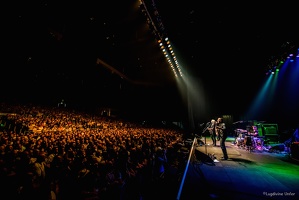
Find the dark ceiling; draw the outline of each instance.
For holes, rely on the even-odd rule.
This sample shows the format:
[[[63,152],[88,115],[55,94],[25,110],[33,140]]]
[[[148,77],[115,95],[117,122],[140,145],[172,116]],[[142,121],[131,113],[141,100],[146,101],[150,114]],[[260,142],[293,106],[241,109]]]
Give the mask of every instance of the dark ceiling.
[[[4,46],[3,78],[1,83],[5,84],[4,91],[5,95],[32,100],[44,100],[53,101],[64,98],[74,102],[102,106],[110,106],[108,104],[129,105],[125,102],[130,101],[134,107],[139,103],[148,105],[148,111],[156,112],[152,108],[158,108],[167,107],[166,113],[181,103],[175,86],[175,78],[157,43],[157,36],[148,25],[146,16],[139,7],[138,1],[134,0],[118,1],[77,2],[51,1],[32,2],[20,1],[7,2],[6,9]],[[298,46],[298,30],[295,26],[297,21],[296,6],[280,2],[263,4],[250,2],[235,3],[221,2],[175,1],[154,1],[146,0],[145,4],[153,20],[160,19],[163,26],[162,34],[169,37],[179,61],[187,73],[196,79],[201,80],[207,91],[220,86],[226,91],[220,94],[230,98],[223,102],[232,110],[239,101],[247,101],[255,92],[261,83],[268,65],[271,61],[294,46]]]

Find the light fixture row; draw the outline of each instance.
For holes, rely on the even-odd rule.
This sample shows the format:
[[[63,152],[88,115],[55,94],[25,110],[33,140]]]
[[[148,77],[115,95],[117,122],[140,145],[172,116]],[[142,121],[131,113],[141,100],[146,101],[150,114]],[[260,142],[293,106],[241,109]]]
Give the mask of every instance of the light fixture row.
[[[171,68],[176,78],[177,77],[182,77],[183,75],[182,71],[176,56],[174,52],[173,48],[169,39],[166,35],[166,30],[162,22],[161,18],[155,5],[154,1],[152,1],[152,7],[154,19],[156,20],[154,21],[144,1],[145,0],[140,0],[140,9],[141,7],[143,13],[145,13],[147,19],[147,23],[153,31],[155,35],[160,48]],[[156,25],[155,22],[155,21],[159,24]]]

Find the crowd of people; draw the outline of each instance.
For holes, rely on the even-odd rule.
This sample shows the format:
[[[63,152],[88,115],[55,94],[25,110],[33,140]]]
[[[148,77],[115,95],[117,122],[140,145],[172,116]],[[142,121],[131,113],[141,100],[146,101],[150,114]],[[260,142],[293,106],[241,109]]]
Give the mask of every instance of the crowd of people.
[[[45,107],[33,105],[14,105],[0,104],[1,117],[0,138],[0,173],[2,196],[6,196],[10,199],[26,199],[53,200],[76,199],[84,200],[109,199],[120,199],[125,200],[144,199],[148,196],[154,195],[153,186],[161,186],[163,179],[167,178],[167,171],[173,173],[171,178],[178,178],[185,165],[184,154],[180,153],[180,149],[184,146],[184,134],[183,130],[173,128],[144,126],[140,124],[100,115],[84,113],[62,107]]]

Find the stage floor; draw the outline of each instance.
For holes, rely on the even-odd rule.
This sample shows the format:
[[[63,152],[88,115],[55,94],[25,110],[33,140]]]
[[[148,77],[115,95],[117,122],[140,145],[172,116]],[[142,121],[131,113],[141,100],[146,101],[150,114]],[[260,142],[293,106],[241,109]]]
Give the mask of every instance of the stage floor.
[[[217,141],[217,146],[213,148],[211,138],[201,138],[200,141],[206,142],[205,144],[199,143],[195,150],[196,160],[190,163],[182,192],[180,196],[180,200],[199,199],[201,196],[204,199],[220,199],[218,198],[241,199],[299,199],[299,163],[290,158],[290,152],[284,150],[280,151],[282,144],[272,144],[260,150],[254,149],[251,151],[234,145],[234,138],[228,138],[226,144],[229,160],[219,160],[222,156],[222,151],[219,145],[219,141]],[[279,149],[274,151],[268,149]]]

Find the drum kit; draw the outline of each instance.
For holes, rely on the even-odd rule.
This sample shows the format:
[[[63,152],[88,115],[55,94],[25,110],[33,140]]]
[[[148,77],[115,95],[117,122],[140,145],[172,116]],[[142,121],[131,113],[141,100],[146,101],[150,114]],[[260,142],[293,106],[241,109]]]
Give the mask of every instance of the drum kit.
[[[263,150],[264,140],[260,137],[258,137],[258,134],[256,126],[253,126],[251,130],[250,128],[251,131],[246,130],[242,129],[235,129],[236,136],[236,140],[235,142],[239,149],[240,148],[245,149],[251,152],[251,151],[255,150],[259,150],[259,151]]]

